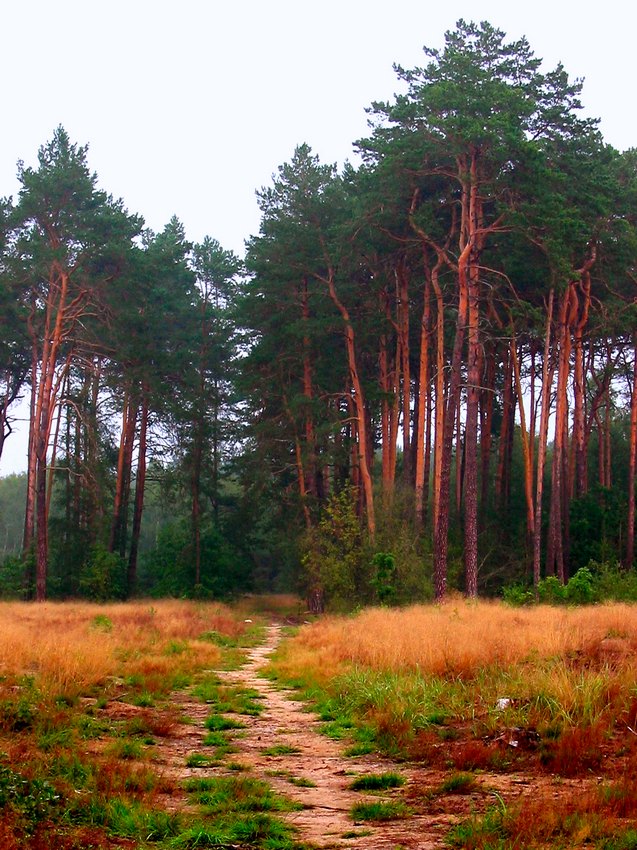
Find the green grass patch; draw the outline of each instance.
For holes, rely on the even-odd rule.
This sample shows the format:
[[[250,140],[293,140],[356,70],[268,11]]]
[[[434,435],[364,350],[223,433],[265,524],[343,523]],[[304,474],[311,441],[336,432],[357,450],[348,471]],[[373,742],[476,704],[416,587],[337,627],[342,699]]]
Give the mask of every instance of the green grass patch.
[[[283,744],[279,744],[261,750],[261,754],[268,756],[276,756],[295,755],[302,752],[299,748]]]
[[[196,803],[205,807],[208,815],[224,815],[230,813],[289,811],[299,808],[298,804],[292,802],[274,793],[267,783],[255,778],[246,776],[203,777],[187,780],[184,784],[184,788]]]
[[[194,752],[189,754],[186,760],[186,766],[192,768],[207,768],[215,763],[215,759],[207,755],[200,753]]]
[[[476,779],[473,774],[465,772],[459,772],[452,775],[443,782],[440,787],[440,793],[460,794],[469,793],[476,789]]]
[[[211,705],[217,713],[234,713],[249,716],[256,716],[263,711],[263,697],[256,689],[226,686],[220,684],[218,679],[206,678],[195,687],[193,693],[201,700]]]
[[[381,791],[399,787],[403,785],[405,781],[399,774],[388,772],[387,773],[362,775],[358,777],[350,784],[350,789],[358,791]]]
[[[356,804],[352,809],[352,818],[356,821],[376,821],[381,822],[404,818],[410,814],[409,810],[401,801],[380,801]]]
[[[206,719],[205,724],[206,728],[211,731],[223,731],[241,729],[245,728],[245,724],[232,718],[229,718],[219,714],[212,714]]]

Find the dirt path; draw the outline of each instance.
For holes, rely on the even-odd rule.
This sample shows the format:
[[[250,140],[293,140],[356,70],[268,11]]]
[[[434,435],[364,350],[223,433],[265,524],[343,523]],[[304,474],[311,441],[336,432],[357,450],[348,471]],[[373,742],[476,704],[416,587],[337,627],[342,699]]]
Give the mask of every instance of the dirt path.
[[[320,720],[295,699],[294,691],[278,689],[260,675],[269,658],[281,639],[281,627],[274,623],[268,629],[265,642],[251,651],[245,664],[237,671],[218,673],[223,683],[256,689],[264,696],[265,710],[258,716],[251,719],[245,732],[234,741],[240,752],[232,756],[248,766],[253,774],[268,781],[274,789],[303,804],[304,808],[289,815],[288,819],[299,831],[300,838],[320,848],[346,847],[379,850],[398,847],[426,849],[443,846],[442,837],[449,827],[449,819],[422,815],[375,825],[368,822],[356,824],[351,815],[352,808],[358,803],[395,798],[403,793],[405,789],[374,796],[353,791],[348,787],[357,775],[370,773],[403,772],[395,763],[368,756],[343,757],[343,744],[319,733]],[[265,755],[264,750],[286,747],[296,752],[278,755]],[[311,782],[314,787],[298,787],[290,782],[290,777]],[[407,784],[416,780],[412,772],[406,772]]]
[[[560,780],[558,788],[551,778],[516,774],[481,773],[471,792],[455,794],[439,790],[450,772],[434,768],[401,764],[371,756],[345,757],[343,743],[326,737],[318,732],[322,722],[297,699],[294,691],[277,688],[262,676],[262,671],[281,638],[281,626],[274,624],[269,626],[263,643],[250,651],[243,666],[235,671],[214,673],[224,684],[257,690],[263,699],[264,709],[258,716],[246,718],[245,727],[233,735],[234,752],[230,758],[286,796],[302,804],[304,809],[286,815],[287,819],[298,831],[299,839],[319,848],[357,848],[367,850],[429,850],[446,847],[445,837],[453,824],[490,805],[506,803],[540,792],[549,797],[564,793],[568,780]],[[158,750],[156,762],[174,781],[194,776],[228,774],[229,768],[222,763],[204,768],[186,768],[187,756],[201,750],[209,707],[186,694],[179,694],[176,701],[177,710],[189,718],[189,724],[179,724]],[[411,812],[407,818],[379,823],[354,821],[350,812],[356,803],[403,799]],[[349,787],[357,775],[398,772],[406,782],[400,789],[373,795],[354,791]],[[175,809],[184,807],[184,799],[173,796],[166,804]],[[273,755],[272,748],[292,751]],[[306,788],[292,782],[309,781]]]

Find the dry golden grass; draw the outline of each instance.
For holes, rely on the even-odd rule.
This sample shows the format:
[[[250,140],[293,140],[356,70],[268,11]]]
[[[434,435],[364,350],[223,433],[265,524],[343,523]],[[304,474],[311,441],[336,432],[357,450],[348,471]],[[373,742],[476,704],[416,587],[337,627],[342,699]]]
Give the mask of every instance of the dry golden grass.
[[[508,697],[525,713],[518,720],[538,727],[556,722],[563,726],[619,722],[629,726],[635,712],[633,695],[637,692],[637,606],[617,604],[571,609],[542,606],[521,610],[496,602],[469,602],[459,599],[443,605],[415,606],[404,609],[368,609],[351,618],[328,618],[304,627],[276,661],[277,673],[287,680],[310,680],[329,691],[331,682],[340,676],[342,689],[358,689],[375,713],[384,712],[394,722],[420,723],[417,712],[441,713],[462,720],[481,719],[488,724],[499,723],[494,707],[499,697]],[[354,704],[358,698],[352,692],[348,700]],[[340,674],[348,674],[346,683]]]
[[[0,602],[0,674],[7,680],[15,680],[22,676],[33,676],[36,687],[45,693],[75,695],[105,682],[110,677],[144,675],[166,676],[177,667],[184,672],[197,668],[213,666],[219,661],[220,651],[213,643],[196,639],[206,632],[215,632],[231,637],[237,637],[246,627],[229,609],[219,604],[165,600],[103,605],[84,603],[47,603],[38,605],[15,602]]]
[[[377,670],[398,672],[413,671],[442,676],[473,676],[478,670],[494,666],[507,666],[539,659],[581,656],[599,663],[631,660],[637,645],[637,606],[615,605],[570,609],[542,606],[526,609],[514,609],[497,602],[472,603],[459,600],[441,606],[415,606],[404,609],[368,609],[353,618],[328,618],[302,630],[297,640],[298,650],[334,667],[343,662],[365,665]]]

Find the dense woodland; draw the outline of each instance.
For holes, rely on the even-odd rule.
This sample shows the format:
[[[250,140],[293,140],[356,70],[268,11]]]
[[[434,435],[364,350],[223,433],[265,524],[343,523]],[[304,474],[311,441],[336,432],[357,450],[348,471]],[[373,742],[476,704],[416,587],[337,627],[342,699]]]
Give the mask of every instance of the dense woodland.
[[[474,596],[516,581],[532,585],[551,575],[563,583],[581,567],[607,563],[634,569],[635,481],[637,438],[637,151],[619,152],[605,143],[595,121],[580,117],[580,87],[561,66],[546,72],[524,39],[512,43],[492,25],[459,22],[440,50],[426,49],[422,68],[396,68],[401,94],[369,108],[369,136],[355,142],[359,165],[336,169],[302,143],[258,193],[262,225],[241,259],[210,237],[192,245],[176,217],[156,234],[99,187],[87,152],[60,127],[40,150],[35,168],[19,164],[20,193],[0,206],[0,453],[9,444],[19,399],[30,404],[28,473],[0,481],[3,591],[41,600],[49,596],[220,595],[254,589],[301,589],[313,608],[441,597],[452,587]],[[19,496],[19,542],[14,508]]]

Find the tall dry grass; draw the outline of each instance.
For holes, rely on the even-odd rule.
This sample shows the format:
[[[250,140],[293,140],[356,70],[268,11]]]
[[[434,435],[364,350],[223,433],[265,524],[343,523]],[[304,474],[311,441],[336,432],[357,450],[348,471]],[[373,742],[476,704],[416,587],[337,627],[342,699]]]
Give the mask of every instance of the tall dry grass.
[[[289,680],[306,680],[311,669],[313,681],[329,690],[336,679],[340,689],[367,689],[367,703],[393,702],[392,714],[399,715],[422,709],[423,715],[442,706],[467,719],[487,714],[500,696],[524,704],[527,720],[556,719],[565,724],[594,724],[605,714],[614,717],[627,710],[637,691],[637,606],[618,604],[569,609],[541,606],[520,610],[495,602],[468,602],[460,599],[440,606],[415,606],[404,609],[368,609],[351,618],[328,618],[303,628],[275,663],[280,675]]]
[[[346,662],[365,665],[375,669],[395,672],[418,671],[431,675],[471,677],[479,670],[497,665],[508,666],[543,658],[574,657],[578,654],[599,660],[616,654],[629,655],[637,649],[637,607],[619,604],[570,609],[539,606],[527,609],[514,609],[497,602],[471,602],[460,601],[438,606],[415,606],[404,609],[368,609],[353,618],[329,618],[302,630],[296,641],[299,649],[331,665]]]
[[[245,624],[221,604],[163,600],[102,605],[80,602],[32,604],[13,602],[0,602],[0,674],[7,683],[25,676],[33,677],[35,686],[45,694],[66,694],[72,696],[104,683],[109,677],[153,673],[166,676],[177,664],[185,671],[215,665],[221,653],[213,642],[197,639],[203,634],[213,632],[234,638],[245,630]]]

